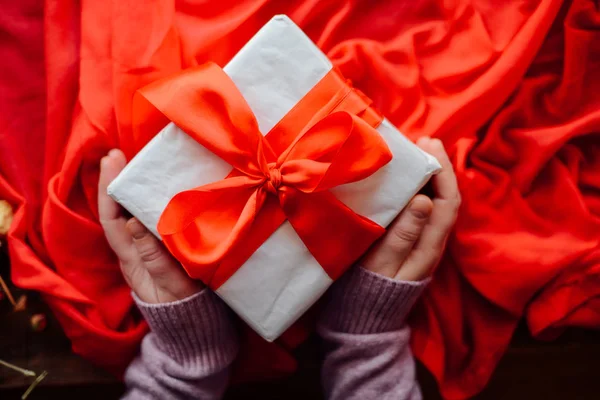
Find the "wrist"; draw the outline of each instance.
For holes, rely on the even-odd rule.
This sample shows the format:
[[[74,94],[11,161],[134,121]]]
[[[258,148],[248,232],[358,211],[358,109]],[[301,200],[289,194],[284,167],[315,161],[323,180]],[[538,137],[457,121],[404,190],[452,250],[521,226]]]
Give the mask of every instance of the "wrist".
[[[228,309],[224,303],[209,289],[205,289],[184,299],[160,304],[145,303],[133,293],[134,300],[148,324],[152,333],[152,338],[163,351],[180,364],[185,365],[197,364],[201,359],[203,367],[210,368],[214,365],[220,365],[224,359],[232,360],[237,352],[238,348],[237,334]]]
[[[178,301],[185,301],[203,291],[205,288],[204,284],[200,281],[184,279],[172,279],[169,287],[165,287],[155,284],[147,285],[137,288],[132,288],[133,293],[136,295],[137,299],[146,304],[165,304],[174,303]]]
[[[383,276],[356,266],[351,269],[333,285],[328,295],[328,300],[321,318],[321,325],[331,330],[341,332],[356,334],[371,334],[399,330],[405,322],[406,317],[428,283],[429,279],[418,281],[401,281]]]

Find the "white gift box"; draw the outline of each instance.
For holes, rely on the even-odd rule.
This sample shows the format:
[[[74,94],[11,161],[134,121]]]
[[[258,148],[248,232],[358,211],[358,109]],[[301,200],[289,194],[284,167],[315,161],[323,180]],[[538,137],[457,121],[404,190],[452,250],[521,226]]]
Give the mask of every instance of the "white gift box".
[[[332,284],[332,280],[313,257],[288,222],[284,222],[227,282],[215,291],[243,320],[268,341],[274,340],[305,312]],[[261,132],[265,134],[314,86],[333,68],[331,62],[287,16],[275,16],[246,44],[224,69],[248,102],[258,121]],[[157,222],[170,199],[179,192],[220,180],[227,176],[232,167],[192,139],[171,122],[135,156],[108,188],[109,195],[136,217],[157,236]],[[335,196],[356,212],[383,226],[387,226],[440,167],[436,159],[422,151],[406,138],[385,118],[377,130],[387,143],[393,155],[393,160],[365,180],[337,187],[332,190]]]

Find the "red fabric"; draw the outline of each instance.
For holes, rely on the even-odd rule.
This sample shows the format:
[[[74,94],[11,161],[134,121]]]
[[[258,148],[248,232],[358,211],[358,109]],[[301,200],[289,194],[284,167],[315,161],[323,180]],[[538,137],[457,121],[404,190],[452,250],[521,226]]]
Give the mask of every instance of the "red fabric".
[[[13,281],[21,286],[41,291],[64,327],[78,353],[114,371],[121,371],[133,354],[145,330],[133,311],[131,299],[97,222],[96,191],[99,158],[114,145],[131,151],[131,98],[137,88],[184,67],[212,60],[222,65],[275,13],[289,14],[386,116],[412,138],[429,134],[441,138],[452,153],[463,197],[459,221],[431,287],[412,316],[414,354],[434,373],[446,398],[464,398],[481,390],[507,346],[518,319],[524,317],[535,337],[555,337],[567,326],[600,327],[600,139],[600,14],[593,0],[554,1],[432,0],[407,1],[389,0],[289,1],[264,0],[180,1],[56,1],[2,1],[0,55],[0,197],[8,198],[18,210],[9,237]],[[294,361],[280,344],[266,345],[251,335],[243,337],[244,347],[238,370],[247,378],[262,378],[294,369]],[[179,48],[178,57],[164,58],[166,48]]]
[[[169,201],[158,222],[157,229],[168,249],[182,264],[191,277],[201,280],[215,291],[232,276],[262,243],[251,238],[269,238],[287,219],[304,244],[330,277],[335,280],[379,238],[386,232],[384,228],[356,213],[335,198],[328,190],[337,186],[361,180],[373,174],[393,158],[384,140],[373,127],[341,106],[352,90],[339,79],[323,78],[264,138],[250,107],[234,83],[219,66],[211,62],[190,68],[147,85],[136,93],[134,103],[134,132],[150,129],[150,133],[140,133],[139,137],[153,137],[165,126],[162,116],[173,122],[195,140],[234,168],[225,179],[178,193]],[[363,112],[369,105],[350,102],[349,106]],[[333,93],[316,101],[314,93]],[[315,107],[319,108],[319,119],[315,119]],[[159,121],[152,128],[148,121]],[[274,151],[273,144],[277,145],[281,151]],[[338,73],[333,69],[328,75]]]

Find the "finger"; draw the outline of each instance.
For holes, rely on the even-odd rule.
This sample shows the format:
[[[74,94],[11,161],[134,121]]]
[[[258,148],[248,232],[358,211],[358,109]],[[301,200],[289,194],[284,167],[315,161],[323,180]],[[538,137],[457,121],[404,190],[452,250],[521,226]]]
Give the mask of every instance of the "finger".
[[[174,259],[159,240],[145,227],[135,218],[131,218],[127,223],[127,228],[130,233],[141,260],[148,273],[157,287],[160,288],[162,293],[169,293],[173,299],[180,299],[196,293],[201,286],[201,283],[190,278],[176,259]]]
[[[432,184],[434,192],[434,207],[430,221],[430,225],[435,225],[435,230],[439,233],[437,236],[438,242],[444,241],[448,232],[455,222],[461,200],[456,177],[450,160],[443,146],[442,142],[438,139],[432,139],[430,140],[420,141],[419,144],[423,149],[433,155],[439,160],[443,170],[438,174],[432,177]]]
[[[100,220],[110,220],[119,218],[121,215],[121,208],[107,193],[107,189],[109,185],[117,176],[126,165],[125,157],[121,151],[113,148],[108,154],[108,155],[102,158],[100,164],[100,174],[98,186],[98,205]]]
[[[431,275],[438,264],[443,254],[450,231],[449,229],[443,233],[432,224],[428,224],[424,229],[420,239],[416,244],[397,274],[396,279],[402,280],[415,281],[422,280]]]
[[[417,195],[391,225],[383,239],[371,250],[363,260],[362,266],[367,269],[385,276],[394,277],[405,259],[407,258],[418,239],[431,214],[433,205],[431,200],[427,196],[421,195]]]
[[[431,181],[436,198],[442,199],[453,200],[459,197],[459,192],[456,177],[450,160],[445,150],[442,142],[438,139],[421,138],[417,141],[417,145],[422,149],[435,157],[439,161],[442,168],[440,172],[432,177]]]
[[[448,237],[456,220],[460,204],[460,197],[456,178],[450,161],[440,141],[436,139],[430,140],[425,139],[418,142],[419,147],[435,156],[441,163],[443,170],[431,179],[434,191],[433,208],[430,218],[422,233],[420,238],[403,267],[407,271],[416,271],[425,274],[431,271],[438,263],[441,257]]]
[[[135,218],[130,218],[126,224],[127,230],[130,234],[140,257],[149,273],[157,276],[168,273],[172,269],[179,267],[175,260],[170,255],[159,241],[141,222]]]
[[[98,207],[99,219],[104,231],[110,246],[122,260],[128,257],[128,252],[131,253],[132,242],[131,237],[125,228],[126,218],[123,216],[121,207],[107,194],[107,187],[116,177],[126,165],[126,158],[120,150],[112,149],[109,154],[101,159],[100,166],[100,173],[98,187]]]

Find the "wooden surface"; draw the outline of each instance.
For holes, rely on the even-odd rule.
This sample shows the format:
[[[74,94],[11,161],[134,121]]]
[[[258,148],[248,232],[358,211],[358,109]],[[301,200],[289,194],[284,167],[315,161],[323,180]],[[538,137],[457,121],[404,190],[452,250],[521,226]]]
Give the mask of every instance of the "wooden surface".
[[[600,399],[600,331],[570,330],[555,342],[549,343],[535,341],[529,337],[525,328],[521,327],[516,333],[510,348],[499,365],[487,388],[476,398],[485,400],[506,399],[514,400],[527,399],[565,400],[570,399],[585,400]],[[70,352],[70,345],[57,323],[37,296],[29,294],[29,302],[27,311],[16,313],[12,312],[7,299],[0,302],[0,358],[36,372],[46,370],[50,373],[40,386],[30,395],[29,399],[118,399],[124,388],[113,377]],[[295,352],[301,366],[297,373],[286,379],[273,382],[241,385],[230,388],[226,396],[227,400],[258,398],[265,400],[276,399],[322,399],[319,384],[319,365],[316,338],[312,338]],[[18,399],[32,380],[15,372],[0,367],[0,399]],[[434,380],[425,369],[419,366],[419,379],[425,399],[440,399]],[[39,334],[29,328],[29,316],[37,312],[47,312],[50,318],[47,329]],[[6,277],[7,261],[0,259],[0,273]]]

